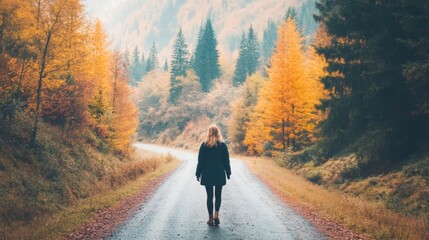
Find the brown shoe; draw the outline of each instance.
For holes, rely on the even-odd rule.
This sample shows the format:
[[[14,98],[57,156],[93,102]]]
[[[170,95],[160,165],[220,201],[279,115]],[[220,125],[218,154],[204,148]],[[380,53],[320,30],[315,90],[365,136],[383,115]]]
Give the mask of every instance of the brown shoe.
[[[209,217],[209,221],[208,219],[207,223],[209,226],[213,226],[213,217],[211,214]]]
[[[219,212],[216,211],[215,214],[213,221],[214,219],[214,225],[216,226],[220,224],[219,216]]]

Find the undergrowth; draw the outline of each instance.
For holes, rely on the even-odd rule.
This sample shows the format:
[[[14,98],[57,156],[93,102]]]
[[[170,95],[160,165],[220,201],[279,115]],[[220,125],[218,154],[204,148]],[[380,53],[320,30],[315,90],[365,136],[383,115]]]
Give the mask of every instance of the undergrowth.
[[[129,182],[135,180],[141,176],[154,171],[167,161],[171,161],[171,156],[161,161],[159,156],[150,156],[146,153],[135,153],[125,156],[100,146],[101,141],[92,135],[84,132],[79,134],[69,132],[41,123],[38,137],[37,146],[29,146],[28,141],[31,128],[31,121],[27,115],[17,115],[12,123],[2,119],[0,126],[0,236],[13,230],[13,226],[30,225],[73,206],[79,201],[101,193],[119,188]]]

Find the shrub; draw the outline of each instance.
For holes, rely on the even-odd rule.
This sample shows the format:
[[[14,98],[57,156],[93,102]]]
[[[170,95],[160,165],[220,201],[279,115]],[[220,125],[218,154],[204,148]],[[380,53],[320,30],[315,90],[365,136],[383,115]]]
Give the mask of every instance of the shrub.
[[[349,164],[344,167],[341,173],[342,178],[345,179],[349,179],[347,180],[359,178],[361,175],[361,169],[356,165],[352,163],[353,164]]]
[[[305,176],[306,179],[316,184],[320,185],[322,182],[323,178],[321,173],[319,172],[313,171],[306,175]]]

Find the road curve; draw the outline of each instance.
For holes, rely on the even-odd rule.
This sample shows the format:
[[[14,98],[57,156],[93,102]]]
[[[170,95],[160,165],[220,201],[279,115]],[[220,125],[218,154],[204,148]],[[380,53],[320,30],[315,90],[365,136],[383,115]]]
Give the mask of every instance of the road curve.
[[[197,162],[197,154],[195,153],[157,146],[138,143],[135,147],[164,154],[170,153],[183,162],[178,168],[160,187],[147,202],[143,204],[135,214],[106,239],[237,239],[328,239],[323,235],[308,222],[296,213],[269,190],[258,178],[251,174],[241,159],[231,159],[232,174],[231,179],[223,189],[222,202],[220,213],[221,224],[217,227],[209,227],[206,223],[208,217],[205,203],[206,197],[204,187],[197,182],[194,175]]]

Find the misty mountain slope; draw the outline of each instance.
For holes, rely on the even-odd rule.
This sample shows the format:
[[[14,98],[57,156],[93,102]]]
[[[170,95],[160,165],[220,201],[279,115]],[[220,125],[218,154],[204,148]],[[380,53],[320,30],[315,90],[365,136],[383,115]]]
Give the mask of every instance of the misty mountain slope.
[[[190,49],[194,50],[200,27],[210,15],[213,22],[219,44],[219,49],[224,58],[231,60],[234,52],[238,47],[242,33],[252,25],[258,35],[260,42],[268,20],[280,21],[284,15],[288,7],[294,6],[298,9],[305,0],[266,0],[262,1],[248,0],[218,0],[214,1],[204,0],[116,0],[104,1],[94,0],[86,3],[90,14],[100,17],[113,41],[113,45],[117,47],[128,47],[131,51],[136,46],[143,49],[146,54],[155,40],[160,53],[160,61],[169,58],[174,39],[181,26]]]

